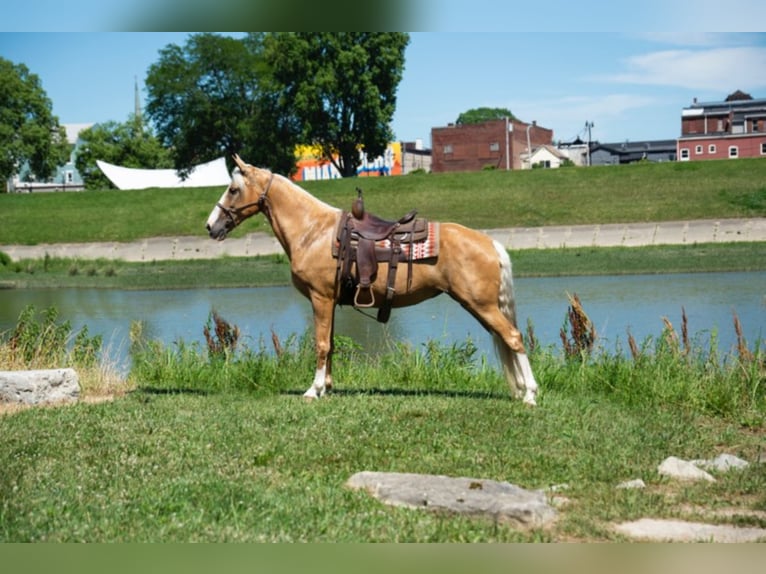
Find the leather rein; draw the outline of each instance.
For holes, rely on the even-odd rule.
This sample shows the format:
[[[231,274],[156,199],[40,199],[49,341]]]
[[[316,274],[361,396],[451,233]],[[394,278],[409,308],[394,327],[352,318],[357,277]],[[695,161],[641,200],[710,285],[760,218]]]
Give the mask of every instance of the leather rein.
[[[274,174],[272,171],[270,178],[266,187],[262,194],[259,196],[258,200],[239,207],[225,207],[219,201],[216,205],[227,217],[233,224],[237,223],[237,218],[241,218],[243,211],[251,207],[256,206],[270,219],[270,211],[267,204],[266,205],[267,196],[274,178]]]

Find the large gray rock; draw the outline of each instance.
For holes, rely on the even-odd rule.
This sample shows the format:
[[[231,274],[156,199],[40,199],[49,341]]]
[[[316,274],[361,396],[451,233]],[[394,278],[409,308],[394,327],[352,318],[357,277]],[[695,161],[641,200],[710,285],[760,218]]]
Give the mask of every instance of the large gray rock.
[[[715,482],[715,480],[710,474],[699,468],[691,462],[673,456],[669,456],[658,466],[658,474],[681,480],[689,481],[704,480],[710,482]]]
[[[60,369],[16,371],[0,371],[0,402],[9,402],[33,405],[48,403],[69,402],[78,400],[80,391],[79,378],[75,370],[70,368]]]
[[[354,474],[347,482],[347,486],[356,489],[364,489],[376,498],[389,505],[437,511],[489,517],[500,522],[525,527],[542,527],[556,518],[556,511],[547,503],[545,493],[541,491],[529,491],[508,483],[476,478],[452,477],[433,475],[365,471]]]

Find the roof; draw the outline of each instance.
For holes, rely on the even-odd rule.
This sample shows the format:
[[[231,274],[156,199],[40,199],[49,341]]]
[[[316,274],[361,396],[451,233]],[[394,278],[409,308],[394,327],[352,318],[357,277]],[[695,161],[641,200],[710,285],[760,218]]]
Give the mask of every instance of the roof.
[[[757,99],[737,100],[724,101],[696,102],[689,106],[684,108],[682,112],[685,115],[694,115],[694,113],[702,113],[703,110],[714,109],[724,109],[728,110],[732,109],[753,108],[762,108],[766,107],[766,98],[761,98]]]
[[[543,144],[535,148],[530,156],[533,158],[540,152],[545,151],[549,152],[553,156],[559,159],[565,159],[568,157],[552,145]]]
[[[591,148],[591,152],[600,149],[604,149],[618,155],[633,153],[675,151],[677,139],[670,140],[660,140],[630,141],[611,143],[598,143]]]

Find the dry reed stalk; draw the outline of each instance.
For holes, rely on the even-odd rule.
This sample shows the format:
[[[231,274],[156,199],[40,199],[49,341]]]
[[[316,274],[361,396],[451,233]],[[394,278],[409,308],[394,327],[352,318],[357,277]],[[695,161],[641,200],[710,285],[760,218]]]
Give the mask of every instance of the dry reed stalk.
[[[583,353],[589,353],[592,349],[596,339],[596,333],[595,328],[583,308],[580,300],[576,293],[572,295],[566,293],[570,303],[568,311],[569,324],[572,338],[568,338],[564,329],[560,329],[560,335],[566,355],[570,357],[581,355]]]
[[[745,338],[743,334],[742,326],[739,318],[736,312],[733,312],[734,327],[737,338],[737,348],[740,361],[743,364],[752,362],[754,358],[753,354],[749,349]]]
[[[240,331],[238,327],[230,324],[224,319],[214,310],[212,316],[214,327],[215,338],[212,336],[209,325],[205,325],[203,331],[210,354],[215,355],[220,355],[227,351],[233,351],[236,349],[240,335]]]
[[[663,316],[662,319],[665,328],[663,331],[663,335],[667,344],[671,349],[672,351],[677,352],[679,348],[678,336],[671,322],[667,317]]]
[[[684,308],[682,305],[682,325],[681,329],[682,335],[682,340],[684,351],[684,355],[688,356],[691,351],[691,347],[689,338],[688,327],[688,319]]]
[[[274,348],[277,357],[281,357],[283,355],[284,351],[278,336],[276,332],[271,328],[271,334],[272,344]]]
[[[641,353],[638,347],[635,339],[632,334],[628,330],[628,342],[631,354],[634,361],[637,361],[641,357]]]
[[[527,319],[527,328],[525,345],[527,349],[528,354],[532,354],[535,350],[537,345],[537,341],[536,339],[533,325],[530,319]]]

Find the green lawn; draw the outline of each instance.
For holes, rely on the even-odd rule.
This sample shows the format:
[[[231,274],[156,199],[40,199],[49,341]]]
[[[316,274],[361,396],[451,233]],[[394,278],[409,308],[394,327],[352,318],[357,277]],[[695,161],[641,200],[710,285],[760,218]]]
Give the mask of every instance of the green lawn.
[[[676,483],[657,475],[657,466],[665,457],[711,458],[723,451],[753,461],[762,447],[763,399],[748,407],[748,390],[722,371],[705,375],[705,366],[684,367],[667,347],[655,360],[602,358],[569,362],[540,351],[532,356],[542,387],[539,407],[532,409],[510,399],[501,375],[471,361],[470,346],[432,347],[426,353],[402,347],[374,363],[352,360],[353,350],[341,354],[337,364],[338,386],[330,396],[309,405],[300,396],[310,382],[312,363],[309,338],[297,349],[285,342],[287,352],[278,359],[259,354],[222,362],[188,348],[151,345],[137,355],[137,389],[113,402],[24,411],[0,417],[0,541],[99,542],[241,541],[246,542],[469,542],[621,541],[609,525],[646,516],[672,518],[694,515],[695,508],[766,509],[766,469],[763,464],[717,477],[717,483]],[[343,487],[352,474],[365,470],[426,473],[504,480],[532,490],[568,484],[561,494],[569,500],[552,527],[525,531],[485,519],[450,516],[383,505],[365,493]],[[616,484],[640,477],[648,484],[644,490],[618,490]],[[739,519],[738,525],[766,526],[762,518]],[[658,373],[665,373],[661,389],[654,384]],[[726,397],[719,397],[714,389],[726,386]],[[725,406],[731,395],[744,402]]]

